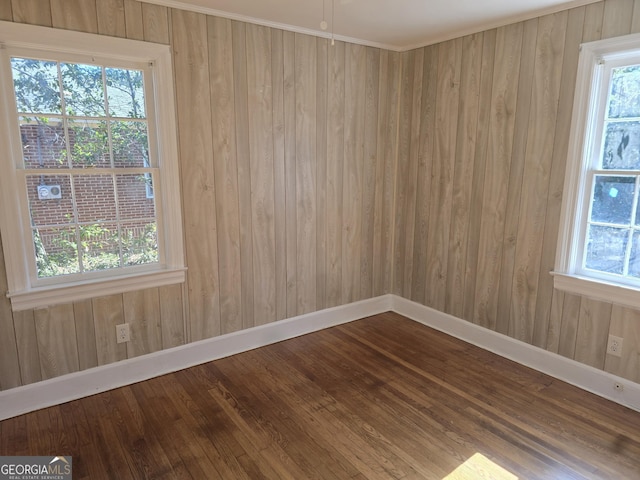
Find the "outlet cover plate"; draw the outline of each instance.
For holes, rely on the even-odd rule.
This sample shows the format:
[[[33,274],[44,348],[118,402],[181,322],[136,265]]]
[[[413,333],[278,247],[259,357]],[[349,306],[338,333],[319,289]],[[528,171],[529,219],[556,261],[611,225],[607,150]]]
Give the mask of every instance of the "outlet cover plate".
[[[623,338],[612,335],[609,335],[608,339],[607,348],[607,353],[613,356],[620,357],[622,356]]]
[[[130,341],[130,333],[129,324],[126,323],[122,324],[116,325],[116,333],[117,343],[125,343]]]

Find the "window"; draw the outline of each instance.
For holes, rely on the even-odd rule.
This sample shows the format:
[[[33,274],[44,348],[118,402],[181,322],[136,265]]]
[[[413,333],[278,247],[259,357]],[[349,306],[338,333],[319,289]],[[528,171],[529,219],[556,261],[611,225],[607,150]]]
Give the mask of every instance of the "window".
[[[640,36],[635,35],[585,44],[581,48],[574,108],[574,113],[566,175],[562,217],[554,283],[556,288],[634,307],[640,306],[640,201]]]
[[[2,23],[0,41],[3,45],[0,58],[2,154],[2,220],[1,224],[12,306],[17,310],[184,281],[184,273],[172,80],[169,48],[165,46],[79,33]]]

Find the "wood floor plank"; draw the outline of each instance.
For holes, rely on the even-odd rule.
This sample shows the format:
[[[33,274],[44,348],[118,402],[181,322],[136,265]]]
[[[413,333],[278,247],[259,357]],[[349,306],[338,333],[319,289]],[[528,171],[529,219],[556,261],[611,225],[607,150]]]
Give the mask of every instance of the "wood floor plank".
[[[387,313],[349,323],[132,385],[0,422],[0,455],[72,455],[75,478],[286,479],[444,479],[454,471],[502,479],[507,473],[521,479],[555,478],[578,479],[636,478],[640,469],[640,414],[393,313]]]

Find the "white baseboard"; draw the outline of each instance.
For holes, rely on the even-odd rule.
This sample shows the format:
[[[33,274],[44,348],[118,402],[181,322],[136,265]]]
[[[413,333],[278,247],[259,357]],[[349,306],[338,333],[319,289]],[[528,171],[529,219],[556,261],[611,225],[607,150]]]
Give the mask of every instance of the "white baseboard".
[[[499,355],[568,383],[607,399],[640,412],[640,384],[631,381],[528,344],[403,298],[394,295],[391,300],[392,304],[391,310],[408,318]],[[622,390],[615,389],[616,385],[623,386]]]
[[[530,345],[394,295],[385,295],[371,299],[307,314],[265,325],[181,346],[11,389],[0,392],[0,420],[5,419],[152,378],[204,363],[380,313],[392,311],[430,327],[502,356],[640,412],[640,385],[630,381]],[[620,392],[613,387],[618,384],[625,388]]]
[[[391,294],[303,315],[261,326],[192,343],[111,364],[101,366],[0,392],[0,420],[9,418],[33,411],[138,382],[225,357],[373,315],[389,311],[391,307]]]

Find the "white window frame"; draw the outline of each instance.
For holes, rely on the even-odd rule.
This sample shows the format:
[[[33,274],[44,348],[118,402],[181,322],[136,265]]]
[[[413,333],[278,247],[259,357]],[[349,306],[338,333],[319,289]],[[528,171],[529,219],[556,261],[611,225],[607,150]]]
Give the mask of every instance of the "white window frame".
[[[102,296],[184,282],[185,271],[179,179],[179,173],[173,76],[170,47],[165,45],[0,21],[0,131],[0,224],[9,291],[13,311],[37,308]],[[157,152],[157,166],[159,173],[158,187],[155,192],[159,243],[159,263],[144,269],[118,269],[108,270],[97,276],[70,282],[62,276],[55,277],[54,281],[38,282],[33,280],[33,242],[30,231],[24,230],[23,219],[28,218],[26,193],[18,181],[21,158],[20,136],[16,120],[13,98],[14,94],[7,50],[12,48],[40,50],[73,55],[87,55],[115,61],[141,62],[151,65],[154,105],[148,112],[155,124],[155,135],[150,135],[151,150]]]
[[[596,272],[587,272],[581,269],[584,244],[584,227],[588,219],[591,196],[591,173],[594,153],[599,154],[602,138],[602,113],[606,107],[608,91],[603,91],[608,84],[604,74],[613,66],[623,65],[627,62],[640,63],[640,34],[626,36],[581,44],[568,153],[555,268],[552,273],[556,289],[634,308],[640,308],[640,284],[633,285],[624,280],[619,281],[613,276],[601,275]]]

